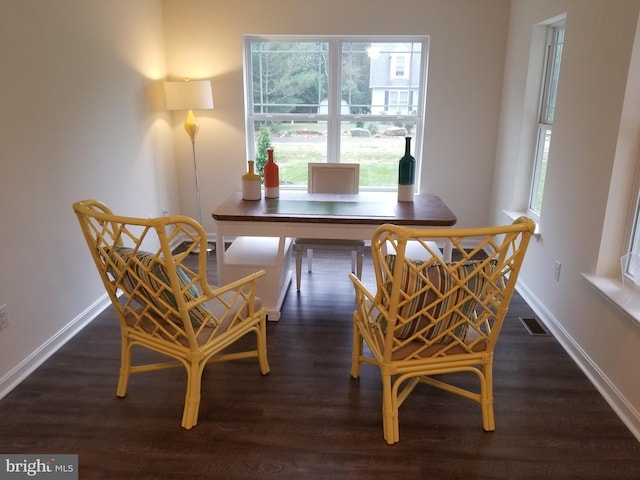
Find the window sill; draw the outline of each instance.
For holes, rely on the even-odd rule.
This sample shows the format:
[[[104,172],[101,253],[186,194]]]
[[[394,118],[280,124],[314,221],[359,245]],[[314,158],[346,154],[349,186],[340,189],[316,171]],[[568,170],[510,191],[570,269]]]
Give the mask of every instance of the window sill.
[[[640,326],[640,289],[633,286],[628,287],[623,285],[619,280],[612,278],[593,275],[583,273],[582,276],[602,295],[615,306],[632,319]]]
[[[516,211],[510,210],[503,210],[503,213],[513,221],[514,221],[520,217],[523,216],[530,218],[534,221],[536,225],[534,235],[540,235],[539,223],[539,219],[538,219],[527,212]]]

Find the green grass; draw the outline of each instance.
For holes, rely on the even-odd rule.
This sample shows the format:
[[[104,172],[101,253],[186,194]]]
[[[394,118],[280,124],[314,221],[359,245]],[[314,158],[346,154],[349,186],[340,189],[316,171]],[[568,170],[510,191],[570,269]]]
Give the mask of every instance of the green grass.
[[[404,137],[380,138],[355,138],[345,135],[342,140],[342,151],[341,162],[346,163],[352,162],[360,163],[360,187],[393,187],[397,185],[398,160],[404,155]],[[279,167],[281,184],[307,186],[307,164],[311,162],[326,162],[325,143],[325,137],[310,139],[306,138],[296,139],[289,137],[283,140],[276,137],[272,139],[275,160]]]

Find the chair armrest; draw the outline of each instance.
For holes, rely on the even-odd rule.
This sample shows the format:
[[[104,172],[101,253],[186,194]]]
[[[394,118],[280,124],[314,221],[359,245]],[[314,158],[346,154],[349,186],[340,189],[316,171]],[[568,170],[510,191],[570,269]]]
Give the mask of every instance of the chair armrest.
[[[203,286],[203,299],[217,326],[215,330],[226,330],[247,319],[258,316],[257,320],[265,316],[265,310],[256,294],[257,281],[267,273],[263,269],[222,286],[215,286],[207,285]]]
[[[353,284],[355,292],[356,298],[356,305],[357,305],[366,300],[369,300],[372,304],[375,300],[375,295],[369,291],[369,290],[362,282],[354,273],[350,273],[349,276]]]
[[[203,293],[207,298],[214,298],[227,292],[237,290],[244,291],[248,294],[252,294],[255,298],[255,287],[258,279],[266,275],[265,270],[260,270],[252,274],[246,276],[222,286],[218,286],[206,285],[205,290]],[[249,291],[246,291],[246,287],[249,287]]]
[[[354,313],[354,320],[355,326],[366,341],[373,354],[378,358],[382,358],[385,338],[383,327],[378,320],[381,312],[380,303],[377,298],[358,278],[355,274],[351,273],[349,275],[354,287],[356,300],[356,305]]]

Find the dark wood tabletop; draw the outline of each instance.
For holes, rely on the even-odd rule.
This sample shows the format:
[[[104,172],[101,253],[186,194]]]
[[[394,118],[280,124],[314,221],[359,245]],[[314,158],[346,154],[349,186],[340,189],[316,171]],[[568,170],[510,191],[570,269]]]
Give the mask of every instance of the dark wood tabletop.
[[[363,192],[351,195],[335,194],[313,194],[302,192],[281,190],[278,199],[243,200],[241,192],[234,194],[213,210],[212,215],[215,220],[222,221],[315,223],[348,224],[372,224],[393,223],[399,225],[426,226],[452,226],[458,221],[454,214],[438,196],[423,194],[415,196],[412,203],[397,202],[397,194],[393,192]]]

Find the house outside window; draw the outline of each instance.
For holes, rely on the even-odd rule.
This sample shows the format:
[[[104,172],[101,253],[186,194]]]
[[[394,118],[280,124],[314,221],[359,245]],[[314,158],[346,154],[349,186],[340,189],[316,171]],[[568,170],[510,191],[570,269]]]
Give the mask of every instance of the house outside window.
[[[396,188],[398,159],[404,155],[405,136],[410,136],[419,174],[424,123],[428,37],[371,37],[246,36],[244,40],[245,50],[245,103],[248,159],[255,159],[259,173],[266,160],[266,148],[272,147],[280,170],[281,187],[307,187],[307,162],[347,162],[360,163],[360,185],[363,190],[392,190]]]
[[[551,25],[548,28],[543,79],[538,114],[537,139],[535,150],[529,202],[529,210],[539,218],[541,212],[548,160],[551,142],[556,98],[564,38],[564,23]]]

